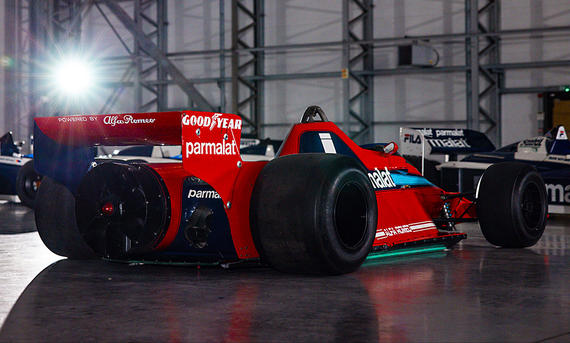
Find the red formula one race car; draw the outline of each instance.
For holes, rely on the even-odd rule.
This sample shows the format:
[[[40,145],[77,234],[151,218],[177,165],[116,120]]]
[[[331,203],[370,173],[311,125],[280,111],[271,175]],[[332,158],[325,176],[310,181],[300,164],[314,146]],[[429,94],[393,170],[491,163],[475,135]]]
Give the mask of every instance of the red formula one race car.
[[[238,115],[194,111],[116,115],[90,115],[37,118],[34,135],[36,140],[35,169],[46,177],[39,188],[36,210],[37,227],[43,241],[54,253],[73,258],[101,257],[110,260],[149,263],[178,263],[229,264],[246,261],[267,264],[281,271],[308,273],[339,274],[355,271],[367,257],[403,249],[439,246],[450,247],[467,236],[455,230],[455,223],[479,220],[484,235],[492,244],[507,247],[527,247],[536,243],[544,231],[547,213],[544,182],[532,166],[516,163],[496,164],[486,170],[480,182],[475,202],[468,200],[464,194],[447,192],[431,184],[411,165],[395,153],[398,147],[393,143],[358,146],[327,118],[318,106],[310,106],[299,123],[293,126],[275,158],[270,161],[243,161],[239,153],[242,121]],[[181,145],[183,163],[130,163],[122,161],[95,161],[95,145]]]

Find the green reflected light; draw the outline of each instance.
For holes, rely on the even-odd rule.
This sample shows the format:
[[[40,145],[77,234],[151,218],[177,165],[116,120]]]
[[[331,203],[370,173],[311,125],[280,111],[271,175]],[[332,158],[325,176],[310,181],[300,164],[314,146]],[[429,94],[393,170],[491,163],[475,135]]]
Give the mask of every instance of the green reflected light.
[[[392,251],[375,252],[370,254],[366,259],[366,261],[371,261],[383,258],[408,255],[425,253],[441,251],[445,250],[447,248],[443,245],[432,245],[430,246],[419,247],[409,248],[404,248]]]

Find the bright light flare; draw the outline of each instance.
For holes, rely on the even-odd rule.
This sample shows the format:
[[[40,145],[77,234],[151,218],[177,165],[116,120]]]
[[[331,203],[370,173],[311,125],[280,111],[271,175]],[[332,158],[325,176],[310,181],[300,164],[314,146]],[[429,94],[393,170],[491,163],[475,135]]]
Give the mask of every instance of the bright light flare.
[[[57,64],[54,70],[54,75],[53,75],[55,84],[59,90],[66,94],[75,95],[79,95],[85,93],[92,85],[94,81],[93,76],[92,66],[88,63],[79,59],[66,59]]]

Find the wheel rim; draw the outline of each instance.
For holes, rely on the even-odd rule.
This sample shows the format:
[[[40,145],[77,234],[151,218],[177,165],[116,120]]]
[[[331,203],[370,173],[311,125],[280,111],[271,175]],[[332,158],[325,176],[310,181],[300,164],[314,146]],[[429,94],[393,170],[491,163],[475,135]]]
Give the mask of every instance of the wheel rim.
[[[364,243],[367,229],[368,209],[364,192],[360,186],[354,183],[348,183],[343,186],[338,194],[336,202],[334,215],[336,232],[340,242],[344,247],[350,250],[358,250]]]
[[[523,217],[526,225],[531,228],[537,228],[542,216],[542,203],[538,186],[536,183],[530,183],[524,188],[520,204]]]
[[[40,176],[36,174],[32,174],[34,175],[29,175],[25,178],[24,183],[24,191],[27,196],[34,199],[38,189],[41,182],[41,176]]]

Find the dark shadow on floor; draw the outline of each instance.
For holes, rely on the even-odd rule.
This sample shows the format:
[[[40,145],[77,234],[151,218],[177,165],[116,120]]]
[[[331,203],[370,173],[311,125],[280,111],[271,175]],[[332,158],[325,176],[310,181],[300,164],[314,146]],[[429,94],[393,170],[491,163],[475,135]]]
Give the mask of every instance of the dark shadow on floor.
[[[132,266],[101,261],[78,261],[62,260],[51,265],[39,274],[22,294],[8,316],[0,332],[0,341],[150,341],[250,342],[286,341],[294,336],[296,341],[316,342],[325,337],[341,342],[378,342],[376,313],[361,282],[353,276],[324,277],[291,276],[260,267],[251,269],[229,270],[218,268],[200,268],[153,266]],[[338,293],[339,287],[345,291],[341,298]]]
[[[2,202],[0,205],[0,227],[0,234],[15,234],[36,231],[36,227],[33,210],[19,203],[9,202]]]

